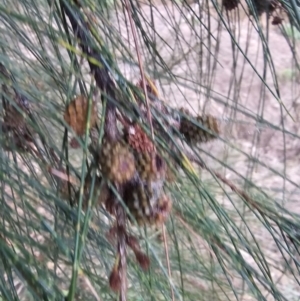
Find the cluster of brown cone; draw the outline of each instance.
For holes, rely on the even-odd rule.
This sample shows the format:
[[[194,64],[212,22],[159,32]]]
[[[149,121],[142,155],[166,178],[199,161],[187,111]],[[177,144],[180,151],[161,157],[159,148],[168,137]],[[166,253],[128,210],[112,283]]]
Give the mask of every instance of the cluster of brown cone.
[[[97,161],[103,178],[98,179],[99,183],[103,180],[104,185],[99,196],[98,203],[104,204],[108,212],[115,215],[115,208],[118,203],[117,198],[113,192],[112,185],[121,189],[124,201],[129,210],[129,220],[135,219],[138,224],[146,224],[151,225],[164,223],[171,210],[172,202],[168,196],[164,193],[164,187],[165,183],[174,180],[176,176],[167,163],[164,157],[157,150],[149,136],[138,122],[130,122],[123,116],[127,121],[122,123],[123,129],[121,136],[117,139],[113,140],[108,137],[103,137],[97,157]],[[206,142],[217,137],[219,133],[219,130],[216,118],[210,115],[199,116],[193,119],[191,115],[185,110],[181,109],[181,115],[178,129],[189,144],[194,144]],[[86,132],[88,107],[88,100],[82,96],[78,96],[72,100],[66,109],[64,116],[65,120],[78,136],[82,136]],[[96,104],[92,102],[90,122],[89,128],[94,129],[98,118]],[[157,87],[147,79],[146,87],[151,99],[158,98]],[[91,137],[93,145],[97,145],[98,139],[93,130]],[[87,194],[90,181],[87,177],[85,185],[85,192]],[[137,102],[139,106],[143,105],[143,101],[136,96]],[[141,89],[141,81],[136,85]]]
[[[102,174],[111,182],[122,189],[123,193],[123,199],[130,212],[129,219],[132,217],[140,224],[159,224],[163,223],[169,214],[171,207],[171,200],[164,194],[163,190],[166,174],[167,166],[162,157],[156,151],[152,142],[138,125],[134,124],[125,130],[122,139],[113,142],[105,139],[101,147],[100,159],[99,161]],[[107,210],[114,215],[114,205],[116,201],[113,193],[109,191],[107,200],[105,202]],[[132,132],[131,127],[135,127],[134,135],[127,132]]]

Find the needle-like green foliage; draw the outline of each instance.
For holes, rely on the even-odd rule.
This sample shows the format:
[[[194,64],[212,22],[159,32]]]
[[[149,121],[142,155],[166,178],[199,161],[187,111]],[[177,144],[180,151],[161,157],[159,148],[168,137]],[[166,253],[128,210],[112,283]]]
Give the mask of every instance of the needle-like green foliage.
[[[227,10],[223,1],[151,0],[106,1],[100,0],[1,0],[0,5],[0,62],[4,69],[0,70],[1,99],[0,172],[1,193],[0,246],[0,300],[186,300],[241,300],[300,300],[299,266],[300,218],[299,214],[300,176],[298,164],[300,144],[299,64],[297,55],[299,46],[300,12],[298,1],[273,1],[276,8],[268,9],[271,1],[262,0],[263,7],[253,0],[238,1],[237,7]],[[66,108],[76,95],[84,95],[88,101],[87,119],[91,121],[93,100],[97,103],[99,142],[103,134],[106,109],[112,104],[125,116],[139,123],[151,137],[151,124],[136,103],[136,95],[144,94],[135,85],[141,79],[140,67],[157,85],[156,105],[145,106],[156,125],[153,138],[156,146],[168,159],[168,164],[176,175],[176,180],[164,186],[165,193],[172,199],[172,211],[165,224],[168,262],[160,228],[128,224],[128,232],[138,238],[141,248],[150,259],[150,268],[145,271],[128,248],[126,281],[128,285],[126,296],[119,296],[111,288],[109,277],[116,261],[116,247],[109,235],[114,219],[98,201],[98,197],[104,194],[104,187],[97,182],[99,171],[90,147],[90,121],[86,126],[84,135],[78,138],[64,118]],[[211,141],[191,145],[177,125],[184,115],[200,133],[210,133]],[[208,114],[218,125],[218,133],[212,133],[210,126],[200,122]],[[102,77],[102,87],[95,70],[104,70],[109,78]],[[17,104],[20,99],[31,106],[29,112]],[[110,81],[116,89],[113,97],[105,82]],[[90,186],[86,189],[86,174],[90,175]],[[7,117],[7,104],[13,113]],[[189,116],[181,111],[181,107],[189,111]],[[24,128],[33,134],[24,136]]]

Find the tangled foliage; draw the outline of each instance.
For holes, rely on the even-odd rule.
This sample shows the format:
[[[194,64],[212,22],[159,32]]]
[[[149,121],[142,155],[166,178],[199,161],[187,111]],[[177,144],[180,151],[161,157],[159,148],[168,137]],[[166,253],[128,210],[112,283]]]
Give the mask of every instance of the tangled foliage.
[[[300,26],[297,1],[229,1],[171,1],[167,2],[139,1],[28,0],[0,3],[1,34],[0,75],[2,105],[1,116],[1,198],[0,246],[1,260],[0,299],[13,300],[199,300],[299,300],[298,271],[299,215],[293,208],[299,192],[299,173],[294,171],[299,141],[297,91],[298,69],[296,33]],[[288,47],[286,52],[280,49],[279,54],[290,55],[293,66],[288,79],[280,77],[272,38],[280,38],[280,47]]]

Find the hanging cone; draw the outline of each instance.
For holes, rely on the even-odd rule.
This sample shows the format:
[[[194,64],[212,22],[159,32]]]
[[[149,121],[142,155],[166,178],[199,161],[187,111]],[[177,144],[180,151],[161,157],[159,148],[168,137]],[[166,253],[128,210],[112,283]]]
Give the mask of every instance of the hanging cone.
[[[219,129],[218,124],[216,118],[210,115],[198,116],[195,121],[195,123],[188,118],[191,115],[183,109],[180,110],[188,117],[182,115],[181,117],[179,130],[184,136],[186,138],[187,142],[192,144],[208,142],[209,141],[216,138],[219,133]],[[197,123],[203,127],[198,126],[196,123]]]
[[[166,163],[160,155],[154,152],[152,153],[144,152],[146,153],[137,153],[136,156],[136,168],[138,172],[140,179],[143,181],[151,182],[152,181],[163,180],[165,179],[166,167]]]
[[[131,148],[138,152],[153,152],[154,150],[154,144],[141,127],[137,124],[133,124],[128,127],[125,131],[124,137],[126,142],[128,143]]]
[[[155,150],[154,144],[147,135],[138,124],[135,124],[130,126],[125,132],[125,140],[133,150],[135,156],[136,168],[140,178],[147,181],[153,181],[164,178],[166,169],[166,164],[162,158]]]
[[[254,10],[258,16],[260,16],[264,13],[269,13],[269,14],[273,13],[276,9],[278,7],[279,3],[277,0],[252,0],[252,3]],[[250,10],[250,14],[253,14],[253,11],[250,6],[249,8]]]
[[[272,21],[272,25],[278,25],[282,23],[284,19],[283,18],[278,16],[274,16]]]
[[[33,142],[33,131],[30,126],[26,122],[24,116],[25,112],[27,112],[28,104],[26,99],[15,97],[16,102],[15,104],[21,111],[21,112],[12,104],[7,100],[3,99],[3,104],[4,114],[3,118],[2,129],[3,133],[7,134],[8,141],[7,142],[7,147],[9,150],[12,146],[16,146],[19,149],[26,150],[29,142]],[[8,97],[13,97],[12,95]]]
[[[80,136],[84,135],[86,130],[87,125],[88,109],[89,103],[87,99],[82,95],[76,97],[70,102],[66,108],[64,115],[64,119],[79,137]],[[97,108],[96,104],[93,100],[92,103],[90,118],[89,120],[90,122],[90,128],[93,128],[96,124],[98,116],[97,113]]]
[[[237,8],[240,1],[238,0],[222,0],[222,5],[224,6],[225,10],[229,11],[234,9]]]
[[[28,100],[24,95],[20,94],[14,86],[16,83],[14,76],[10,73],[2,63],[0,63],[1,80],[3,80],[2,87],[2,92],[3,116],[2,131],[7,139],[4,140],[3,147],[7,150],[11,150],[16,147],[19,150],[27,150],[33,146],[29,147],[29,144],[32,144],[33,140],[33,129],[26,123],[25,116],[31,113],[31,108],[30,104]]]
[[[136,184],[132,184],[126,187],[124,195],[124,200],[129,209],[131,214],[136,220],[139,225],[147,225],[160,224],[164,222],[168,216],[171,210],[172,204],[171,200],[163,194],[162,190],[163,186],[163,182],[158,182],[154,183],[148,183],[144,184],[140,183]]]
[[[115,142],[111,142],[107,140],[104,140],[101,148],[100,159],[100,164],[103,175],[108,179],[113,182],[119,184],[123,184],[126,182],[131,180],[134,176],[136,171],[135,164],[135,159],[132,153],[128,147],[119,141]]]

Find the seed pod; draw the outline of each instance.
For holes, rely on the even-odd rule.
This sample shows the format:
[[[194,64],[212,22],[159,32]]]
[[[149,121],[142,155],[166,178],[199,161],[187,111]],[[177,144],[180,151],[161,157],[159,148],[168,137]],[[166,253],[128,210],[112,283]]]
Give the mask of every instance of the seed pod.
[[[278,16],[274,16],[272,21],[272,25],[277,25],[281,24],[284,19]]]
[[[115,292],[119,292],[121,288],[121,279],[119,269],[119,258],[117,258],[113,268],[109,277],[109,284],[111,289]]]
[[[101,148],[100,159],[100,164],[102,172],[106,178],[113,182],[120,184],[124,184],[125,183],[133,178],[136,171],[135,164],[135,159],[131,151],[126,145],[119,141],[113,142],[107,141],[109,140],[104,140]]]
[[[140,182],[140,183],[129,184],[124,191],[124,200],[129,209],[131,214],[136,220],[139,225],[148,224],[148,225],[159,224],[163,223],[167,217],[171,209],[171,202],[162,192],[163,184],[162,180],[157,182],[152,182],[144,184]]]
[[[279,4],[278,0],[252,0],[253,7],[253,9],[250,7],[250,14],[253,14],[253,10],[254,8],[255,13],[259,16],[260,16],[264,13],[268,13],[270,14],[275,11]]]
[[[89,103],[87,99],[82,95],[76,97],[70,102],[66,108],[64,115],[64,119],[79,137],[80,136],[84,135],[86,130],[88,119],[88,113]],[[90,123],[90,128],[94,127],[97,121],[98,116],[97,115],[97,108],[96,104],[93,100],[91,106],[91,112],[89,121]]]
[[[4,137],[8,138],[5,144],[7,150],[9,150],[14,146],[20,150],[28,150],[28,143],[33,142],[33,131],[31,127],[27,124],[24,117],[27,112],[28,114],[30,107],[28,101],[26,98],[15,94],[11,89],[8,89],[3,83],[2,88],[4,94],[2,98],[3,102],[3,111],[4,113],[2,127],[2,131],[6,136]],[[9,101],[13,101],[14,99],[15,103],[13,104]]]
[[[224,5],[225,10],[229,11],[234,9],[237,8],[240,1],[238,0],[223,0],[222,3],[223,7]]]
[[[140,245],[138,240],[135,236],[131,235],[127,235],[126,238],[126,242],[127,244],[134,252],[140,250]]]
[[[190,114],[182,108],[181,111],[187,116],[181,116],[180,125],[179,131],[183,134],[187,141],[189,143],[193,144],[207,142],[211,140],[216,138],[219,133],[219,129],[218,124],[216,118],[210,115],[199,116],[196,118],[195,123],[189,118]],[[196,124],[197,123],[203,127],[201,127]],[[215,133],[213,134],[209,132]]]
[[[147,270],[149,268],[150,264],[150,260],[148,256],[144,253],[140,251],[136,251],[135,254],[136,259],[139,264],[143,270]]]
[[[136,168],[140,178],[145,181],[151,181],[165,178],[166,164],[162,157],[156,152],[153,142],[151,140],[138,124],[135,124],[130,126],[125,132],[125,140],[129,145],[132,149],[134,153],[136,162]]]
[[[154,151],[154,144],[141,127],[137,124],[132,124],[134,125],[130,125],[125,131],[124,136],[125,140],[130,146],[132,148],[136,151],[140,153],[141,152],[150,152]]]
[[[166,172],[166,163],[160,155],[155,152],[152,153],[146,152],[142,153],[137,153],[136,156],[136,168],[140,178],[143,181],[151,182],[152,181],[162,180],[162,182],[165,178]]]

